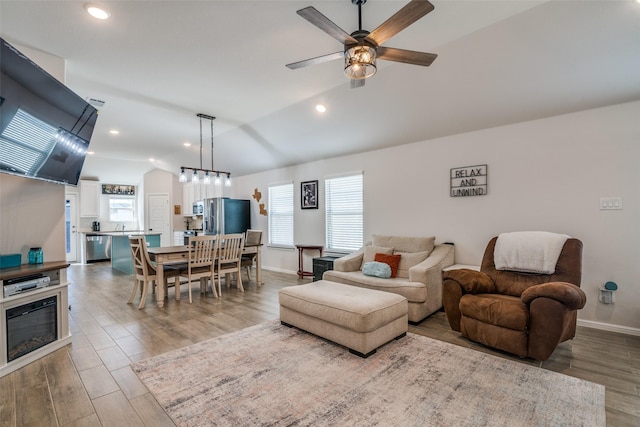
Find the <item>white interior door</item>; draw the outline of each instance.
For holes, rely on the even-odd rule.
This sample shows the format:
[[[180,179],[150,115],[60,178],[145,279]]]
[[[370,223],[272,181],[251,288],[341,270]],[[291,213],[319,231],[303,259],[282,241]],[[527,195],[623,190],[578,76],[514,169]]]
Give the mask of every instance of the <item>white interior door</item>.
[[[78,207],[76,194],[66,194],[65,201],[65,227],[66,261],[69,262],[77,262],[78,260],[78,231],[78,220],[77,209]]]
[[[148,197],[148,205],[149,209],[148,220],[148,231],[158,232],[161,233],[161,246],[171,246],[171,232],[170,215],[169,198],[168,194],[150,194]]]

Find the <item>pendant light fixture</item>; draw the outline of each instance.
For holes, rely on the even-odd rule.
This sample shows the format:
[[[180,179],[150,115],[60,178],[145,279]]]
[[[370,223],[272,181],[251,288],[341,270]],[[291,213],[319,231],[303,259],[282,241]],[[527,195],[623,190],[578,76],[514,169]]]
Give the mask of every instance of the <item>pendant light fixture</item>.
[[[191,170],[192,172],[191,182],[196,183],[200,182],[200,172],[203,172],[202,183],[206,185],[211,184],[211,177],[215,176],[214,183],[216,185],[221,185],[221,175],[226,175],[225,186],[231,186],[231,173],[221,171],[213,170],[214,165],[213,158],[213,121],[215,117],[205,114],[199,113],[195,115],[200,119],[200,168],[183,166],[180,167],[179,182],[186,183],[188,179],[185,170]],[[211,169],[204,169],[202,160],[203,148],[203,138],[202,123],[203,119],[210,121],[211,151]]]

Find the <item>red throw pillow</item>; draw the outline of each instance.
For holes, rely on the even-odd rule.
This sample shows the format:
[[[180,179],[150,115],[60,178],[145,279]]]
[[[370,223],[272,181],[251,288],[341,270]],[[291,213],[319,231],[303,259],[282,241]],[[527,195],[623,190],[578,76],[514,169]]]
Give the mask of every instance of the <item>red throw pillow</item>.
[[[399,265],[401,259],[401,255],[391,255],[379,253],[376,253],[374,257],[374,261],[381,262],[385,263],[389,265],[391,269],[391,278],[395,278],[397,274]]]

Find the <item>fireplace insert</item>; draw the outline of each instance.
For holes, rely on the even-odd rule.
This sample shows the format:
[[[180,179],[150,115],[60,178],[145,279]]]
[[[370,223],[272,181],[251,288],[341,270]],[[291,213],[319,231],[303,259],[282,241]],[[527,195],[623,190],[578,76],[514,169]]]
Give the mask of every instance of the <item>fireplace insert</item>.
[[[39,300],[6,310],[7,346],[7,360],[12,361],[39,348],[57,340],[57,296],[52,296]]]

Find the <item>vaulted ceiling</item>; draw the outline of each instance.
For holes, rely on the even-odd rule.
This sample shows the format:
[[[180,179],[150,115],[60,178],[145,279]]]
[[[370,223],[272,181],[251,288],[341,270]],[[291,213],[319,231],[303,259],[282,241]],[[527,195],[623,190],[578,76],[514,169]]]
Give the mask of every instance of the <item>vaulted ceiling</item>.
[[[361,88],[351,90],[340,60],[291,71],[285,64],[340,50],[342,45],[297,15],[296,10],[311,5],[349,33],[358,28],[357,9],[350,0],[222,1],[100,1],[111,13],[110,19],[98,22],[85,12],[82,1],[0,1],[0,34],[9,42],[44,51],[66,59],[66,84],[82,97],[104,100],[90,149],[96,153],[87,160],[83,175],[114,183],[137,183],[142,173],[157,167],[176,173],[180,165],[199,166],[200,137],[198,112],[214,116],[214,168],[240,175],[394,145],[403,144],[640,99],[640,4],[633,0],[609,1],[531,1],[507,0],[433,1],[435,10],[386,42],[387,46],[439,54],[430,68],[380,61],[377,73]],[[364,29],[372,30],[406,4],[407,0],[369,0],[362,8]],[[205,121],[203,167],[211,168],[209,123]],[[313,108],[320,102],[328,108],[322,115]],[[117,136],[109,133],[112,128],[121,131]]]

